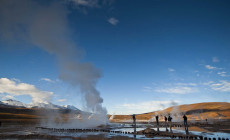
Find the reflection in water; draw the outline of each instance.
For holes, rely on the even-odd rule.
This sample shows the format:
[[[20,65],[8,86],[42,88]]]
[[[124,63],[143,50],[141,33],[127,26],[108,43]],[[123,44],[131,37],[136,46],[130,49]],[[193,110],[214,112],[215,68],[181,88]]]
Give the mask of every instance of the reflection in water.
[[[171,126],[170,128],[170,133],[173,133]]]
[[[226,138],[230,138],[230,133],[216,132],[210,132],[204,129],[197,127],[191,127],[190,125],[189,130],[187,130],[187,134],[190,133],[188,134],[200,135],[205,137],[214,138],[222,137]],[[133,124],[125,124],[125,125],[121,127],[117,127],[122,125],[115,125],[112,130],[117,131],[134,132]],[[172,131],[173,133],[177,133],[186,134],[185,128],[183,127],[172,127]],[[147,127],[149,127],[145,124],[137,124],[136,127],[136,132],[144,130]],[[165,126],[163,127],[158,126],[151,128],[154,129],[156,131],[161,132],[159,131],[165,132]],[[140,139],[146,139],[142,137],[144,136],[142,135],[136,135],[136,139],[142,138]],[[127,135],[129,136],[133,138],[134,138],[133,134],[131,135]]]
[[[188,136],[189,133],[188,126],[185,126],[185,132]]]
[[[134,140],[136,140],[136,124],[134,127],[134,134],[133,137],[134,135]]]

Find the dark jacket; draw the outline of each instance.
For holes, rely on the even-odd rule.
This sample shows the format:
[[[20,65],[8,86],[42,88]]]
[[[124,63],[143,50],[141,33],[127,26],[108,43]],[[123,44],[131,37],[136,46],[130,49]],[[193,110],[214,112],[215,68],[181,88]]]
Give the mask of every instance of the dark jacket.
[[[187,116],[185,115],[183,117],[185,122],[186,120],[187,122]]]
[[[172,121],[172,117],[170,115],[168,118],[168,121],[172,122],[170,121]]]
[[[158,121],[158,118],[160,117],[156,116],[156,121]]]
[[[165,121],[167,121],[167,117],[165,115]]]
[[[136,120],[134,113],[132,116],[134,121],[135,120]]]

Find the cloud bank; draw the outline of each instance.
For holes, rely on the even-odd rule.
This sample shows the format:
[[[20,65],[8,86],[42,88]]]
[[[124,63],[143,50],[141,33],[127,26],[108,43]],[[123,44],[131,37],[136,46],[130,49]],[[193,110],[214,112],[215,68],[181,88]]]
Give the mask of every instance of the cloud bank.
[[[168,107],[172,106],[179,103],[181,101],[146,101],[148,102],[133,103],[129,103],[118,105],[114,108],[118,110],[117,112],[116,110],[117,113],[122,114],[134,114],[132,113],[138,114],[155,111],[164,109]]]
[[[4,97],[13,98],[13,96],[24,95],[29,95],[32,99],[33,102],[38,103],[47,103],[50,99],[50,98],[53,93],[54,92],[42,91],[38,89],[33,85],[28,84],[20,82],[16,82],[16,81],[5,78],[0,78],[0,93],[5,93],[10,94]]]
[[[161,93],[165,93],[180,94],[184,94],[196,92],[197,91],[193,88],[191,87],[187,87],[186,86],[182,87],[177,87],[169,88],[157,89],[154,91]]]
[[[229,82],[225,80],[219,80],[221,81],[214,83],[216,82],[211,81],[207,83],[204,84],[210,86],[212,90],[223,92],[230,92],[230,82]]]

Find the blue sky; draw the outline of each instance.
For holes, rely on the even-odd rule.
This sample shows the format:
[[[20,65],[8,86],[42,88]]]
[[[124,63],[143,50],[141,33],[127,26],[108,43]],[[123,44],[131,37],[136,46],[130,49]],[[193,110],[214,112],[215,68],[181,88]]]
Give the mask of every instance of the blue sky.
[[[110,2],[100,1],[75,0],[63,1],[34,1],[36,5],[43,7],[48,5],[57,4],[62,5],[67,12],[66,24],[71,35],[67,38],[75,43],[80,50],[80,57],[82,62],[90,62],[102,72],[102,76],[98,81],[96,87],[104,101],[102,105],[107,108],[109,114],[122,114],[141,113],[148,112],[160,109],[176,104],[183,104],[203,102],[230,102],[230,40],[230,14],[229,1],[207,0],[200,1],[168,0],[169,1],[151,0],[142,1],[138,0],[115,0]],[[0,43],[0,78],[6,78],[10,81],[14,81],[16,85],[22,83],[35,86],[35,88],[45,94],[52,92],[51,101],[56,104],[62,105],[71,104],[81,109],[84,109],[83,100],[78,86],[72,86],[59,78],[60,70],[58,64],[58,60],[55,54],[48,52],[40,47],[23,40],[21,34],[13,41],[5,38],[3,33],[10,33],[3,25],[0,31],[2,31]],[[0,91],[0,95],[2,99],[13,98],[28,103],[32,100],[31,94],[12,93],[10,89]],[[22,24],[23,32],[27,31],[27,24]],[[3,20],[5,15],[1,15]],[[52,22],[54,27],[56,22]],[[37,16],[32,14],[28,16]],[[4,82],[0,83],[4,86]]]

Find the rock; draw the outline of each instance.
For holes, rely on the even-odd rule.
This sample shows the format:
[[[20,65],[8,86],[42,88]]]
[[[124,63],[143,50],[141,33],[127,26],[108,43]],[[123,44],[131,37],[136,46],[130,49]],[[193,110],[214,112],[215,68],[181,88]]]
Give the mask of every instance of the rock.
[[[156,132],[155,130],[148,128],[147,128],[141,132],[144,134],[152,134]]]

